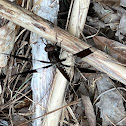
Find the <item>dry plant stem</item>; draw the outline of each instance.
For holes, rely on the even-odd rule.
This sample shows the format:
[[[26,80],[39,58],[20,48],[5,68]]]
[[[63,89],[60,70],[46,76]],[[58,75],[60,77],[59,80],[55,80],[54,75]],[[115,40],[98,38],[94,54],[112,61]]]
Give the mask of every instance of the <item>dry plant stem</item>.
[[[42,69],[39,69],[39,71],[37,71],[38,72],[33,74],[32,81],[31,81],[31,88],[32,88],[32,92],[33,92],[33,100],[35,103],[33,103],[33,105],[34,107],[33,107],[35,112],[32,117],[33,119],[36,118],[42,115],[45,113],[45,109],[46,109],[46,113],[48,110],[47,110],[47,106],[49,101],[48,99],[49,99],[49,94],[50,94],[51,86],[52,85],[53,77],[55,72],[55,68],[54,67],[51,67],[47,69],[43,69],[42,67],[46,66],[47,64],[44,63],[41,63],[36,61],[35,60],[32,62],[33,63],[33,69],[42,68]],[[57,23],[57,15],[58,15],[58,11],[59,11],[59,3],[58,3],[58,0],[57,1],[53,1],[53,0],[43,0],[41,1],[41,0],[38,1],[38,0],[34,0],[33,4],[34,2],[33,11],[35,13],[41,17],[43,17],[44,19],[47,19],[56,24]],[[49,59],[48,59],[48,53],[45,51],[45,47],[46,45],[44,44],[49,43],[49,41],[46,41],[45,39],[35,33],[31,33],[31,36],[30,37],[31,46],[32,46],[32,57],[33,59],[37,59],[37,60],[44,60],[44,61],[49,61]],[[54,125],[56,126],[55,122],[51,122],[51,119],[50,118],[51,116],[49,116],[49,118],[47,118],[48,116],[47,117],[45,116],[44,120],[46,120],[46,122],[44,121],[41,118],[39,118],[33,121],[33,124],[34,126],[37,126],[37,125],[43,125],[43,126],[49,125],[48,121],[51,122],[51,124],[54,126]],[[45,109],[42,109],[43,106]],[[54,104],[51,102],[52,105]],[[47,121],[47,119],[50,119]],[[44,122],[44,124],[42,124]],[[37,93],[36,93],[37,90]]]
[[[68,27],[68,31],[75,36],[79,38],[81,34],[83,31],[87,15],[88,9],[90,4],[90,0],[75,0],[74,3],[72,12],[69,25]],[[89,95],[85,96],[87,95],[82,95],[81,93],[81,96],[85,110],[85,114],[87,118],[88,122],[90,126],[96,126],[96,117],[94,111],[93,106],[90,99]]]
[[[24,126],[24,124],[28,124],[27,123],[37,119],[40,118],[45,117],[45,116],[60,110],[67,107],[68,106],[69,106],[80,103],[80,100],[75,100],[77,101],[74,101],[68,104],[56,109],[56,110],[51,111],[42,115],[41,116],[30,120],[19,125],[20,126]]]
[[[85,109],[85,114],[87,117],[88,122],[90,126],[96,126],[96,117],[95,116],[93,107],[91,107],[92,105],[90,101],[90,100],[89,96],[83,95],[81,95],[82,101],[84,105]]]
[[[65,49],[71,53],[76,53],[84,49],[89,47],[90,46],[86,44],[82,41],[77,38],[73,36],[67,32],[56,26],[50,22],[40,17],[25,9],[15,5],[15,4],[2,0],[0,0],[0,15],[7,19],[12,21],[17,24],[23,27],[24,27],[29,30],[36,33],[41,36],[55,43],[56,41],[57,43],[57,44],[62,46]]]
[[[92,104],[90,100],[89,93],[88,95],[88,90],[86,88],[84,84],[81,84],[79,88],[79,91],[81,95],[83,106],[84,104],[85,114],[86,115],[89,125],[92,126],[96,126],[96,117],[94,113],[94,109]]]
[[[74,1],[75,0],[71,0],[71,5],[70,3],[69,11],[66,24],[65,30],[69,29],[68,28],[68,25],[70,21],[70,16],[71,14]]]
[[[11,100],[9,101],[5,104],[0,106],[1,110],[5,109],[6,108],[15,103],[28,94],[31,90],[29,90],[29,91],[24,94],[24,95],[17,98],[18,99],[13,99],[12,97],[13,101]]]
[[[51,90],[48,104],[48,109],[47,111],[49,112],[57,109],[58,108],[59,108],[64,105],[63,100],[64,102],[64,96],[67,83],[67,81],[58,69],[56,71],[55,77],[53,81],[53,82],[52,86],[53,85]],[[58,126],[60,121],[59,120],[61,116],[61,112],[63,112],[63,110],[58,110],[60,111],[57,111],[48,115],[44,118],[44,122],[43,125],[46,126],[54,126],[55,123],[55,126]],[[66,64],[66,62],[63,63]],[[62,59],[62,54],[61,57]]]
[[[66,80],[64,79],[62,79],[63,74],[62,76],[62,74],[58,72],[57,74],[56,72],[56,75],[53,81],[53,83],[52,88],[50,92],[50,96],[48,106],[48,112],[56,110],[56,109],[62,107],[63,105],[62,106],[64,95],[64,91],[66,87],[66,85],[63,85],[64,80],[66,83]],[[60,114],[61,116],[62,109],[59,109],[61,110],[55,112],[48,115],[44,118],[44,122],[43,125],[46,126],[55,126],[53,125],[54,123],[55,125],[56,126],[58,126],[59,122]]]
[[[90,46],[84,43],[84,42],[73,36],[72,35],[56,26],[55,26],[50,22],[41,18],[34,14],[24,9],[9,2],[2,0],[0,0],[0,15],[5,18],[33,32],[34,32],[50,41],[55,42],[57,41],[58,45],[62,45],[60,46],[69,52],[74,54],[84,49],[89,47]],[[118,64],[119,62],[116,61],[106,54],[98,50],[92,48],[92,51],[96,51],[94,53],[83,59],[83,60],[96,68],[106,73],[111,77],[123,83],[124,84],[126,84],[126,68]]]
[[[5,91],[6,87],[10,88],[9,87],[11,86],[12,80],[13,80],[15,79],[13,78],[14,79],[11,78],[10,82],[9,80],[9,84],[8,81],[8,77],[9,79],[11,76],[12,70],[13,69],[10,69],[7,73],[6,78],[4,82],[3,90],[1,98],[2,97],[3,98]],[[10,65],[9,63],[9,68],[11,68],[12,68],[13,64],[13,63],[12,59]],[[24,41],[26,39],[28,32],[27,32],[24,37],[23,40]],[[7,86],[7,82],[8,84],[9,85]],[[7,54],[9,54],[8,51]],[[13,88],[15,87],[14,85]],[[12,91],[11,93],[13,94]],[[26,54],[25,56],[27,56]],[[19,39],[19,41],[20,41],[20,40]],[[7,50],[6,49],[6,51],[7,51]],[[30,50],[29,49],[29,51],[30,51]],[[28,51],[27,52],[28,54]],[[19,79],[19,78],[18,77],[18,79]]]
[[[15,82],[13,88],[12,92],[14,92],[16,86],[18,82],[21,75],[17,75],[19,76],[17,77]],[[20,73],[23,72],[28,62],[29,61],[26,61],[23,66],[20,72]],[[30,45],[26,53],[25,57],[27,57],[31,48]]]
[[[8,22],[8,23],[1,27],[0,28],[0,67],[5,67],[7,64],[7,56],[6,55],[2,55],[1,53],[5,53],[10,54],[10,53],[12,50],[14,46],[15,40],[14,42],[15,38],[15,33],[16,35],[15,30],[16,25],[14,23],[10,22]]]
[[[89,6],[90,2],[90,0],[74,0],[74,3],[71,15],[71,17],[68,28],[68,32],[69,30],[71,34],[79,38],[81,34],[83,31],[83,30],[85,23],[86,19]]]

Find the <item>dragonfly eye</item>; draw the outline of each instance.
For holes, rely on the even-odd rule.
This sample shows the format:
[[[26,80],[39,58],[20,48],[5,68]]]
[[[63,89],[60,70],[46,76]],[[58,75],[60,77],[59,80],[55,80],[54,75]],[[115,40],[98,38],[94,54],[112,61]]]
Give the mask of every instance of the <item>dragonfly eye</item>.
[[[55,46],[54,46],[51,44],[47,44],[45,48],[46,53],[47,52],[51,52],[55,50]]]

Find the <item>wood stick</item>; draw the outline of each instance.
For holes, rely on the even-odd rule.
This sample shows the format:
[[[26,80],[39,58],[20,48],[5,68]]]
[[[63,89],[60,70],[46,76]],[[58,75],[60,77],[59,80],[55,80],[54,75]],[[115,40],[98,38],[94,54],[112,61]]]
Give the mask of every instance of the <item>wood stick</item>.
[[[74,0],[73,8],[72,11],[70,20],[68,28],[68,31],[73,35],[79,38],[81,35],[81,34],[83,31],[86,20],[87,15],[90,3],[90,0]],[[94,111],[93,106],[90,99],[89,95],[84,85],[83,86],[80,84],[79,90],[81,97],[84,108],[85,114],[88,122],[90,126],[96,126],[96,116]],[[87,94],[83,94],[84,91]]]
[[[60,46],[65,49],[71,53],[76,53],[84,49],[90,47],[82,41],[72,35],[64,30],[56,26],[52,23],[48,21],[25,9],[15,4],[4,0],[0,0],[0,15],[5,18],[27,29],[33,32],[34,32],[39,35],[55,43],[56,41],[58,45],[62,45]]]
[[[50,67],[47,69],[41,69],[47,64],[43,63],[37,62],[35,60],[31,63],[33,64],[33,69],[40,68],[38,72],[34,74],[33,75],[31,83],[31,86],[33,98],[33,101],[36,102],[32,105],[34,109],[34,113],[32,116],[33,119],[38,117],[42,115],[49,110],[49,111],[53,111],[48,108],[47,110],[48,105],[50,102],[49,98],[51,94],[50,92],[52,92],[52,84],[55,73],[55,69],[54,67]],[[33,9],[32,9],[34,13],[45,19],[47,19],[51,21],[56,24],[57,20],[58,13],[59,9],[59,3],[53,3],[53,7],[51,3],[53,1],[51,0],[43,0],[38,2],[38,0],[34,0],[33,7]],[[32,32],[30,36],[30,44],[32,48],[32,58],[35,59],[48,61],[48,54],[45,50],[45,47],[48,42],[43,38],[35,33]],[[44,117],[44,119],[39,118],[34,120],[33,121],[33,126],[41,126],[39,125],[46,126],[58,126],[56,125],[58,124],[51,120],[56,117],[55,116],[51,114],[48,115]],[[51,105],[57,107],[54,109],[57,109],[58,102],[55,102],[57,103],[51,101]],[[40,108],[42,107],[41,106],[45,108],[44,110]],[[60,116],[59,115],[56,119],[60,118]],[[58,111],[54,113],[57,114],[55,113],[60,112]],[[39,7],[39,8],[37,7],[38,5]],[[50,7],[51,5],[52,7]],[[37,94],[36,92],[37,90]],[[55,104],[57,105],[54,105]],[[61,108],[61,105],[60,106]]]
[[[5,18],[37,34],[55,43],[55,42],[67,51],[73,54],[74,54],[87,48],[90,47],[90,46],[79,39],[73,36],[64,30],[56,26],[50,22],[44,19],[43,19],[29,11],[26,10],[10,2],[8,2],[4,0],[0,0],[0,15]],[[94,48],[91,49],[94,53],[82,59],[84,61],[98,69],[106,73],[111,77],[123,83],[124,84],[126,84],[126,68],[123,66],[118,62],[106,54],[99,50],[97,50]]]

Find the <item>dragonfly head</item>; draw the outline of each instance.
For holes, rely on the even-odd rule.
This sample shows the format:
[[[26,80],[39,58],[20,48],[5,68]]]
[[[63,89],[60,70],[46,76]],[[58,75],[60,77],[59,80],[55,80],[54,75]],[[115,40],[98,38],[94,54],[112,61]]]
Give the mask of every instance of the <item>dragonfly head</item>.
[[[45,48],[46,53],[47,52],[51,52],[55,50],[55,46],[51,44],[47,44]]]

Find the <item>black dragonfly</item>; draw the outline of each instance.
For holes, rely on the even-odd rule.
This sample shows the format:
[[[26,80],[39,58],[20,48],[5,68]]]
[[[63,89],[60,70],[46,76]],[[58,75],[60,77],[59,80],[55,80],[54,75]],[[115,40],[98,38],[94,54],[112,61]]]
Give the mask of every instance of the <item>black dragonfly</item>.
[[[49,44],[46,44],[45,50],[48,54],[48,59],[51,61],[36,60],[37,61],[44,63],[49,63],[51,64],[43,67],[41,68],[48,68],[54,65],[56,66],[66,79],[70,82],[70,78],[67,72],[66,71],[65,67],[71,67],[62,63],[62,62],[66,60],[67,59],[60,59],[59,57],[60,51],[60,47],[55,44],[56,45],[51,44],[47,43]],[[91,54],[92,53],[94,53],[89,49],[91,48],[87,48],[87,49],[81,51],[73,55],[81,58],[82,58],[87,56]],[[97,73],[95,72],[97,71],[93,70],[86,68],[79,68],[79,70],[85,73]],[[31,58],[27,58],[23,57],[10,54],[10,56],[13,56],[14,58],[21,59],[27,61],[31,61]],[[23,74],[21,75],[28,73],[33,73],[37,72],[37,69],[33,69],[35,70],[30,70],[23,72],[13,75],[13,76]],[[9,54],[4,54],[7,55]]]

